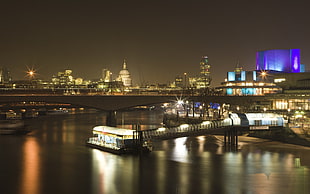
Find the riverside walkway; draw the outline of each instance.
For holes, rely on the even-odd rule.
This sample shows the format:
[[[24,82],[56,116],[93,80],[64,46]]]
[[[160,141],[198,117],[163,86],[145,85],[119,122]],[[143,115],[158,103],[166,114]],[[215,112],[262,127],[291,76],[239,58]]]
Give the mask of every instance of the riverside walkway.
[[[183,124],[177,127],[166,128],[162,127],[154,130],[145,130],[141,131],[142,139],[147,141],[148,140],[158,140],[171,139],[181,137],[183,137],[205,135],[215,134],[220,135],[224,135],[224,144],[233,145],[238,145],[238,131],[249,130],[249,127],[236,126],[232,126],[227,120],[215,120],[211,121],[205,121],[199,124]]]
[[[218,133],[222,133],[230,127],[232,126],[228,125],[225,125],[223,121],[215,120],[213,121],[205,121],[199,124],[183,124],[177,127],[166,128],[162,127],[157,129],[147,130],[143,130],[142,132],[142,136],[144,140],[159,139],[168,139],[180,137],[200,135]]]

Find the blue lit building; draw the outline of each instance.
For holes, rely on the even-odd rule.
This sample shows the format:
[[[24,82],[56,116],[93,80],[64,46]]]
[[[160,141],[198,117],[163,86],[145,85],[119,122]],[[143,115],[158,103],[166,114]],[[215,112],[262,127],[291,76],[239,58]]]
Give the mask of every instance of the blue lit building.
[[[273,83],[273,79],[268,76],[270,75],[265,74],[264,76],[264,71],[243,71],[242,68],[237,67],[234,72],[227,72],[227,77],[225,81],[221,84],[222,86],[218,88],[222,90],[224,94],[229,95],[264,95],[270,93],[277,93],[281,91],[281,88],[280,88]]]
[[[300,49],[279,49],[275,50],[269,50],[261,51],[257,52],[256,61],[256,70],[262,71],[273,71],[285,73],[299,73],[304,71],[304,69],[300,64]]]

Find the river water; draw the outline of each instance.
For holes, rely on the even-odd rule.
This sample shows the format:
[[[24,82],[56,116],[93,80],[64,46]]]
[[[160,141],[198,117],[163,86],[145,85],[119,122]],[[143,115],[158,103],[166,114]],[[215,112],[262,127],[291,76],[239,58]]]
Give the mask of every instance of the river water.
[[[244,137],[239,137],[240,141],[238,151],[231,151],[223,146],[221,137],[200,136],[153,142],[154,148],[153,152],[145,155],[116,155],[90,148],[85,146],[85,140],[91,136],[92,126],[105,124],[105,113],[95,112],[90,113],[48,116],[31,119],[26,121],[31,132],[25,135],[9,136],[0,136],[0,193],[7,194],[66,194],[71,193],[80,194],[140,194],[168,194],[179,193],[183,194],[216,193],[248,194],[262,193],[267,194],[288,193],[305,194],[310,193],[310,148],[259,139]],[[141,123],[143,129],[159,127],[162,120],[162,114],[155,111],[133,111],[118,114],[119,123],[130,129],[131,124]]]

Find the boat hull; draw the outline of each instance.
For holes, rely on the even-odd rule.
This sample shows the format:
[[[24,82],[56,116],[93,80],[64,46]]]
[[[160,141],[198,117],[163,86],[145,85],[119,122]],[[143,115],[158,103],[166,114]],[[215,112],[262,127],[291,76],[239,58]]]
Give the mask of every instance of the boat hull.
[[[115,154],[120,154],[118,155],[125,154],[131,154],[148,153],[152,151],[146,147],[140,147],[142,148],[137,147],[127,148],[114,149],[112,148],[99,145],[88,142],[86,142],[86,145],[89,147],[101,150],[102,151],[109,152]]]

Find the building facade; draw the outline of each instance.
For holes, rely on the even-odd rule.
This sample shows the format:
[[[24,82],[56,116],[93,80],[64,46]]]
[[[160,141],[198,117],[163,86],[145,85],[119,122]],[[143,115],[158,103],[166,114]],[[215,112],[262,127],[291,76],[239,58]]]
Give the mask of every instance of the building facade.
[[[70,87],[75,85],[75,80],[72,75],[72,70],[68,69],[66,69],[66,70],[62,72],[58,72],[57,75],[58,76],[53,76],[52,81],[53,85],[56,87]]]
[[[281,92],[281,88],[277,86],[274,83],[272,78],[268,78],[268,77],[265,71],[243,71],[241,67],[236,67],[234,71],[232,72],[227,72],[227,77],[223,83],[221,84],[222,86],[217,88],[222,90],[223,94],[228,95],[259,95],[272,94]]]
[[[301,68],[300,61],[300,49],[279,49],[277,50],[268,50],[260,51],[256,53],[256,70],[261,71],[261,70],[268,71],[273,71],[287,73],[298,73],[305,68]]]
[[[211,82],[211,74],[210,70],[211,66],[209,63],[209,60],[207,56],[202,56],[202,58],[200,62],[200,73],[198,77],[196,79],[196,87],[197,89],[206,88],[210,86]]]
[[[4,84],[8,83],[12,81],[12,76],[11,78],[10,71],[5,67],[0,67],[0,84]]]

